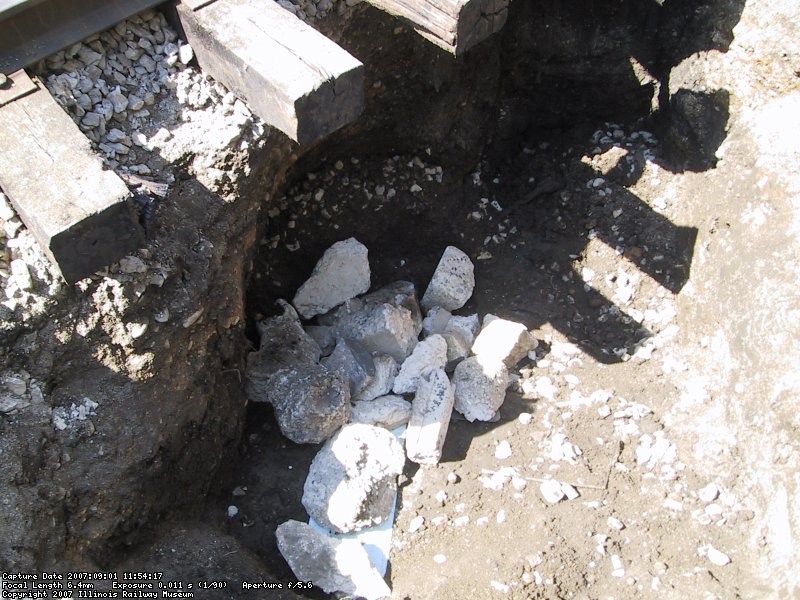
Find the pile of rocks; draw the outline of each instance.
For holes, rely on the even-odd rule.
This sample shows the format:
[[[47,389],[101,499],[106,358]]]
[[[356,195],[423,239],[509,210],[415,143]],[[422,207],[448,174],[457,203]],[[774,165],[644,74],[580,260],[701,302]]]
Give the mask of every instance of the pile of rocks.
[[[279,5],[288,10],[305,22],[313,22],[330,14],[336,13],[341,15],[349,8],[361,3],[363,0],[276,0]]]
[[[486,314],[481,329],[478,315],[454,315],[471,297],[475,286],[473,261],[459,249],[447,247],[420,301],[413,283],[400,281],[367,293],[371,284],[367,249],[352,237],[329,247],[291,303],[280,301],[283,313],[259,322],[261,347],[247,357],[247,391],[250,401],[271,403],[282,434],[298,443],[325,443],[313,463],[304,487],[303,504],[314,521],[333,533],[352,533],[387,522],[393,509],[397,477],[402,471],[406,457],[419,464],[438,464],[454,408],[469,421],[492,421],[503,402],[510,380],[509,369],[536,347],[536,341],[524,325]],[[333,565],[339,548],[322,539],[325,535],[291,521],[277,530],[281,550],[298,578],[322,581],[313,564],[323,552]],[[371,579],[358,583],[350,576],[347,589],[341,587],[342,570],[335,570],[336,576],[324,589],[376,597],[389,594]],[[405,451],[389,430],[405,425]]]

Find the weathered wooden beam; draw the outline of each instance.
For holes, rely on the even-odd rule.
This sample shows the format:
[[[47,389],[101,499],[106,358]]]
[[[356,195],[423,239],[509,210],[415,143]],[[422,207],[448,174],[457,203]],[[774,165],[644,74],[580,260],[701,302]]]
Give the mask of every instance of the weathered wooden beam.
[[[139,247],[144,239],[126,184],[112,172],[104,169],[101,160],[91,148],[89,141],[43,86],[39,85],[36,90],[0,107],[0,184],[23,221],[48,256],[59,268],[65,280],[72,283],[90,275]]]
[[[458,56],[462,54],[503,27],[507,18],[508,0],[366,0],[372,5],[409,22],[418,33],[433,43]]]
[[[355,120],[364,109],[363,65],[339,46],[272,1],[260,0],[218,0],[194,10],[184,4],[178,4],[178,14],[186,35],[203,69],[238,95],[243,96],[257,115],[301,144],[312,144],[333,131]]]

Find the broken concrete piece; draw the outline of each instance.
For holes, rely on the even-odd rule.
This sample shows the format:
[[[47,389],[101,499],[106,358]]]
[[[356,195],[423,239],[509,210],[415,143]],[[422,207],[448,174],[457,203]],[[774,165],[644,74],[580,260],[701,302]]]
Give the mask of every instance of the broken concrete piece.
[[[334,328],[330,326],[320,325],[312,325],[304,327],[304,329],[309,336],[318,344],[322,356],[328,356],[334,349],[337,341]]]
[[[304,487],[302,502],[308,513],[316,522],[334,532],[345,533],[359,530],[377,525],[389,518],[394,505],[397,482],[396,478],[402,472],[405,460],[401,445],[392,433],[380,427],[358,423],[346,425],[323,446],[312,462]]]
[[[353,237],[336,243],[327,250],[315,267],[310,277],[300,288],[294,297],[293,304],[301,316],[306,319],[325,313],[348,300],[366,292],[370,286],[370,272],[367,248]]]
[[[273,406],[282,435],[297,443],[321,443],[327,439],[346,422],[349,416],[350,386],[338,373],[330,371],[321,365],[311,365],[279,370],[271,376],[265,389],[267,399]]]
[[[406,433],[406,452],[409,459],[420,464],[436,464],[441,460],[442,449],[451,417],[454,401],[454,392],[444,369],[431,369],[421,376],[412,406],[412,413]]]
[[[440,260],[420,303],[424,309],[429,310],[437,306],[450,311],[456,310],[464,306],[472,295],[475,283],[474,274],[474,265],[466,254],[454,246],[448,246]]]
[[[503,319],[488,313],[484,318],[484,324],[473,345],[472,351],[475,355],[495,358],[503,361],[508,367],[512,367],[527,354],[530,350],[536,346],[536,341],[523,324]]]
[[[395,394],[412,393],[416,391],[422,372],[427,369],[434,368],[444,368],[447,361],[447,343],[441,335],[434,334],[417,344],[412,353],[402,364],[399,372],[394,381],[393,390]]]
[[[480,328],[480,320],[477,314],[467,316],[452,316],[445,327],[445,332],[450,332],[457,333],[462,336],[465,341],[471,346],[474,342],[476,336]]]
[[[491,421],[505,399],[505,394],[508,381],[508,370],[503,362],[494,358],[480,357],[470,357],[459,363],[455,370],[453,377],[453,382],[455,397],[455,409],[459,412],[469,421]]]
[[[389,394],[392,390],[394,381],[399,369],[397,362],[390,355],[377,355],[372,357],[374,369],[374,375],[372,381],[352,398],[357,401],[368,401]]]
[[[361,343],[355,340],[348,340],[340,339],[331,355],[321,362],[328,370],[338,372],[349,383],[351,397],[355,396],[373,381],[375,373],[375,365],[372,356]]]
[[[401,363],[410,355],[417,342],[418,332],[411,313],[408,309],[387,304],[383,304],[376,306],[364,306],[352,313],[340,315],[336,325],[337,335],[344,338],[358,340],[371,352],[375,354],[386,354],[392,357],[396,362]]]
[[[417,338],[422,330],[422,314],[419,303],[417,299],[416,286],[411,282],[401,280],[387,285],[362,297],[362,301],[368,306],[378,306],[384,304],[389,304],[407,309],[411,315],[415,328],[415,334]]]
[[[459,362],[468,357],[470,353],[471,346],[458,332],[446,332],[441,335],[445,339],[447,346],[447,364],[446,371],[451,372]]]
[[[351,422],[371,425],[385,429],[392,430],[409,422],[411,411],[411,403],[396,395],[387,395],[368,401],[362,401],[353,403],[350,414]]]
[[[246,392],[250,401],[268,402],[266,389],[273,374],[282,369],[316,364],[320,356],[320,349],[316,342],[303,330],[298,316],[293,307],[283,300],[279,300],[278,304],[282,306],[284,314],[266,319],[256,324],[260,334],[260,350],[248,354],[245,374],[246,378]]]
[[[291,520],[280,525],[276,530],[277,547],[299,581],[309,581],[327,593],[342,592],[350,596],[356,596],[374,600],[390,596],[391,591],[371,562],[364,547],[357,540],[330,537],[316,531],[309,524]]]
[[[447,310],[437,306],[429,310],[422,324],[425,337],[435,334],[443,334],[449,321],[452,317],[452,314]]]

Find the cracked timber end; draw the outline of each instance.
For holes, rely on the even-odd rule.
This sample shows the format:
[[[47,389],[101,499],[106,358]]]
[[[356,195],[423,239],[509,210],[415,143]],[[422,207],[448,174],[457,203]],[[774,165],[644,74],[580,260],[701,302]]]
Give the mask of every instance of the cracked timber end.
[[[417,32],[428,40],[455,55],[459,56],[503,27],[506,21],[509,0],[367,0],[370,4],[391,14],[409,21]]]
[[[357,118],[364,109],[363,65],[339,46],[275,3],[261,0],[220,0],[204,3],[195,1],[178,4],[178,16],[202,68],[232,91],[246,99],[251,109],[268,123],[302,145],[310,145]]]
[[[89,141],[43,86],[37,86],[30,82],[30,92],[0,107],[0,184],[25,224],[68,283],[73,283],[90,275],[138,248],[143,243],[143,235],[125,183],[114,173],[103,168],[102,161],[93,151]],[[19,72],[14,76],[23,77],[25,73]]]

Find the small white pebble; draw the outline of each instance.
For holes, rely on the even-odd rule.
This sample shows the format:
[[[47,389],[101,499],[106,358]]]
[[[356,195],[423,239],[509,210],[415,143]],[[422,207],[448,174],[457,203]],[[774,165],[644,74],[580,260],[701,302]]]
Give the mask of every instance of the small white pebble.
[[[731,561],[730,557],[726,554],[710,545],[708,545],[706,549],[706,555],[709,561],[718,566],[724,566],[730,563]]]
[[[502,460],[506,459],[511,457],[512,453],[511,447],[508,441],[504,440],[499,442],[495,450],[495,458]]]
[[[498,591],[502,593],[509,593],[511,587],[504,583],[493,580],[490,583],[491,587]]]
[[[545,501],[551,504],[555,504],[561,501],[565,496],[561,483],[555,480],[546,480],[540,484],[540,491]]]
[[[504,523],[506,519],[506,514],[505,510],[501,509],[502,510],[499,510],[496,516],[496,521],[499,525],[500,524]]]
[[[610,515],[607,520],[608,526],[616,530],[621,531],[625,527],[623,523],[618,519]]]
[[[229,518],[233,518],[234,517],[238,514],[239,510],[235,505],[229,505],[227,509],[227,514]]]
[[[719,493],[719,489],[717,485],[712,482],[707,485],[701,489],[697,492],[699,497],[701,501],[708,503],[712,502],[718,497]]]
[[[441,490],[437,492],[435,496],[435,500],[439,503],[440,507],[444,505],[448,498],[448,497],[447,493],[443,490]]]
[[[446,562],[447,561],[447,557],[445,555],[441,554],[436,554],[438,555],[434,555],[433,560],[435,562],[438,564],[442,564]]]
[[[532,415],[529,413],[525,412],[518,414],[518,420],[522,425],[526,425],[530,424],[532,420]]]
[[[417,531],[424,526],[424,516],[417,516],[412,519],[409,524],[408,531],[409,533],[413,533]]]
[[[468,524],[470,519],[469,520],[469,516],[465,515],[454,519],[454,522],[455,526],[464,526]]]

